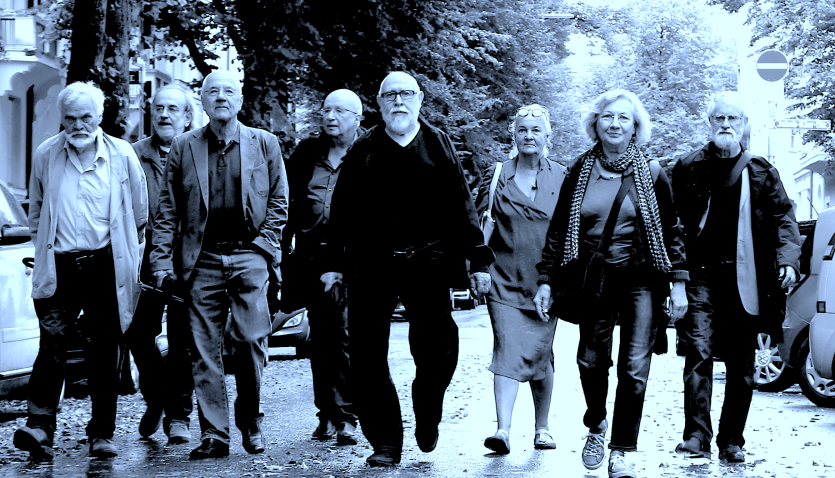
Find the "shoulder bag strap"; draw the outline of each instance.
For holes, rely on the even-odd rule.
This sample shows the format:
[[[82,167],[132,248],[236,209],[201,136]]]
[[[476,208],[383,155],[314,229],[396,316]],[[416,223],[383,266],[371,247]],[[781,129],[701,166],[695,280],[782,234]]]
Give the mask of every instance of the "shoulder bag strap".
[[[500,175],[503,163],[501,162],[496,162],[496,166],[494,172],[494,174],[492,178],[488,195],[488,207],[486,211],[485,210],[485,215],[492,220],[492,209],[494,201],[495,193]]]
[[[630,174],[624,178],[614,201],[598,245],[597,252],[603,253],[611,246],[613,238],[613,234],[619,212],[623,201],[634,183],[634,175]]]
[[[742,154],[732,170],[723,187],[722,191],[723,193],[736,183],[739,179],[743,170],[751,160],[753,156],[747,149]],[[709,196],[708,200],[707,207],[699,223],[699,235],[704,227],[710,208],[711,199]]]

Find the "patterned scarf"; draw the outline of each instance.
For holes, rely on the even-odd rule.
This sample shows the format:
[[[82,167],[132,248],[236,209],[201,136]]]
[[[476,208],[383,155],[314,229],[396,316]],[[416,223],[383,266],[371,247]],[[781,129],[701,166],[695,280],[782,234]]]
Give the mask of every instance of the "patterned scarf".
[[[623,155],[613,161],[607,159],[599,142],[577,160],[581,168],[572,200],[562,266],[579,256],[580,209],[595,160],[599,159],[605,168],[615,171],[625,171],[629,165],[633,166],[635,184],[637,190],[639,219],[643,222],[654,266],[658,271],[667,272],[672,268],[664,243],[660,216],[649,164],[647,160],[632,141]]]

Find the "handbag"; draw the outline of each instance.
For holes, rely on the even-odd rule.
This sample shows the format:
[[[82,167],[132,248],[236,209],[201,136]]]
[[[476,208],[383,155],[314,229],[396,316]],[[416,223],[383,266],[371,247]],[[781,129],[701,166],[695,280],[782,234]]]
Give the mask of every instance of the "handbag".
[[[551,281],[553,303],[550,309],[551,317],[575,324],[579,324],[590,311],[599,306],[602,294],[604,281],[605,257],[603,252],[609,249],[612,243],[612,237],[621,205],[624,199],[634,182],[634,177],[630,175],[623,180],[613,204],[602,234],[596,249],[587,260],[580,258],[574,259],[558,269],[558,273]]]
[[[496,223],[492,217],[492,210],[496,189],[503,163],[501,162],[497,162],[490,185],[488,196],[488,206],[482,215],[480,223],[480,227],[483,233],[484,239],[484,245],[488,245]]]

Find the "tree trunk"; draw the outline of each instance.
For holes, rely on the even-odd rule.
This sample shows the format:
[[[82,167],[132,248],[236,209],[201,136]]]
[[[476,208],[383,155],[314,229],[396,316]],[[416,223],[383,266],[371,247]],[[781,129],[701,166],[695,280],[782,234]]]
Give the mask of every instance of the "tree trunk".
[[[100,85],[102,78],[101,69],[107,44],[106,27],[107,0],[74,0],[71,42],[73,46],[71,58],[67,73],[67,84],[79,81],[92,81]]]
[[[132,8],[130,0],[110,0],[108,11],[107,34],[113,41],[108,45],[104,67],[104,75],[107,79],[102,86],[105,96],[105,109],[101,128],[109,135],[121,138],[130,133],[126,131],[130,102],[129,92],[130,74],[130,34],[132,26],[131,14]]]

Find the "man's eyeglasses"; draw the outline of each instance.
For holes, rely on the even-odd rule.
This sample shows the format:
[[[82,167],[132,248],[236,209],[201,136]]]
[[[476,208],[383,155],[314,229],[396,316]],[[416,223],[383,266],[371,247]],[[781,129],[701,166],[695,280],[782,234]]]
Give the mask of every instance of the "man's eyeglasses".
[[[403,101],[407,101],[412,99],[416,96],[418,92],[411,90],[405,90],[401,91],[392,91],[380,94],[383,99],[388,102],[394,102],[398,94]]]
[[[547,119],[551,116],[549,114],[546,110],[539,108],[532,108],[522,107],[517,110],[516,117],[525,117],[529,115],[533,117],[540,117],[544,115]]]
[[[323,118],[332,112],[339,116],[343,116],[347,113],[351,113],[355,115],[359,115],[360,114],[353,111],[338,107],[334,108],[328,108],[323,108],[318,112]]]
[[[720,115],[716,116],[712,116],[711,119],[718,125],[722,125],[727,120],[730,124],[734,125],[738,125],[742,122],[743,118],[741,117],[731,115],[729,116]]]

